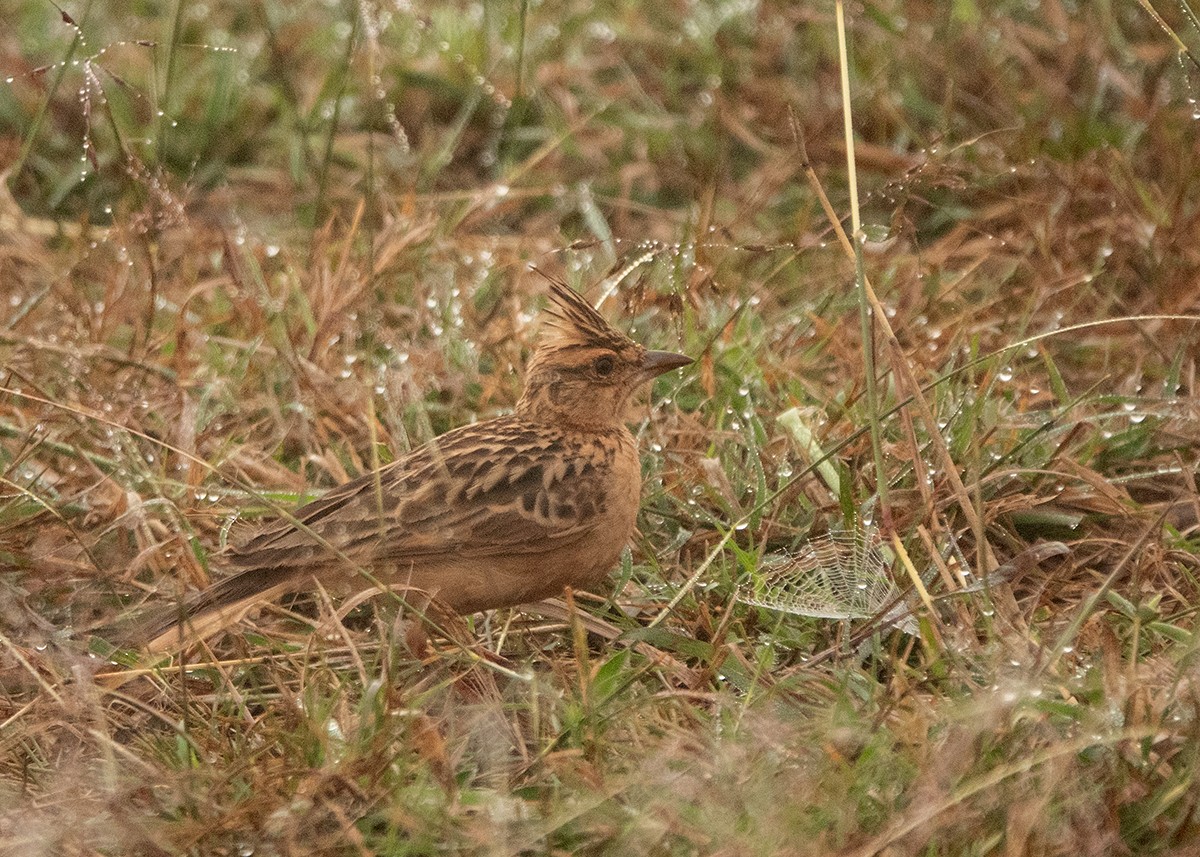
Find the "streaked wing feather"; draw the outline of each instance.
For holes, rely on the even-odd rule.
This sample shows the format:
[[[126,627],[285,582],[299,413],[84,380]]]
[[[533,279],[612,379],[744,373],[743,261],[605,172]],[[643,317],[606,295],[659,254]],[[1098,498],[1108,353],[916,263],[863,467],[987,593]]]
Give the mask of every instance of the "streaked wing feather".
[[[381,470],[345,484],[296,511],[293,517],[318,538],[286,519],[265,530],[228,554],[229,565],[240,569],[319,565],[338,561],[335,549],[359,565],[408,560],[439,554],[476,557],[548,551],[567,545],[592,531],[602,490],[595,484],[596,468],[585,457],[566,458],[561,433],[549,427],[537,433],[507,417],[449,432]]]

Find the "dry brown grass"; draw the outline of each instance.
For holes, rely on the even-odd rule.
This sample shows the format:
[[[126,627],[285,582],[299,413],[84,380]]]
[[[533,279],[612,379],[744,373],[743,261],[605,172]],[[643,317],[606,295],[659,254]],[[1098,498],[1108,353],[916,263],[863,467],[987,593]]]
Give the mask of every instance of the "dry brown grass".
[[[853,276],[797,154],[793,117],[835,211],[847,209],[832,4],[531,6],[523,38],[515,11],[487,6],[396,12],[377,34],[363,5],[351,50],[344,10],[212,4],[207,21],[181,17],[179,44],[238,45],[239,54],[176,47],[166,23],[93,11],[78,58],[113,40],[154,39],[99,55],[87,132],[75,65],[52,85],[73,33],[46,8],[22,4],[0,50],[0,167],[9,169],[0,217],[0,853],[1165,854],[1196,847],[1196,604],[1200,602],[1200,419],[1195,392],[1200,286],[1198,127],[1187,101],[1200,73],[1176,62],[1172,44],[1135,3],[1081,8],[1049,0],[1037,4],[880,3],[851,8],[858,167],[871,240],[865,263],[901,348],[879,339],[881,414],[867,408]],[[560,270],[595,299],[623,272],[603,310],[648,343],[696,355],[696,371],[660,387],[639,428],[649,473],[640,533],[612,601],[580,601],[583,611],[497,612],[424,649],[384,598],[336,619],[337,604],[321,596],[271,608],[180,670],[162,670],[111,694],[92,681],[91,631],[210,579],[209,556],[260,520],[456,425],[513,405],[538,299],[528,264]],[[848,508],[890,523],[936,599],[914,636],[874,622],[837,623],[744,606],[734,594],[763,558],[845,523]],[[814,429],[847,488],[835,497],[774,418],[794,404],[818,409]],[[865,426],[880,419],[890,508],[872,508],[878,482]],[[989,557],[1010,567],[984,590],[964,592],[952,565],[985,572]],[[910,407],[898,360],[921,382],[937,428]],[[965,486],[966,509],[929,440],[938,430]],[[169,82],[159,123],[149,81]],[[1183,6],[1158,9],[1186,38]],[[77,183],[85,132],[96,161]],[[951,541],[961,556],[936,568]]]

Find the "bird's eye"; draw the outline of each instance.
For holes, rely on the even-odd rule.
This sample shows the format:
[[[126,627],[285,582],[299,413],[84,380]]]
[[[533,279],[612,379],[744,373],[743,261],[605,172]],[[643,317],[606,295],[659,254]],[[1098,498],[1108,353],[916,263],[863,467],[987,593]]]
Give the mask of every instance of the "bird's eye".
[[[609,356],[599,356],[593,363],[593,369],[598,376],[605,377],[611,374],[615,367],[615,361],[613,357]]]

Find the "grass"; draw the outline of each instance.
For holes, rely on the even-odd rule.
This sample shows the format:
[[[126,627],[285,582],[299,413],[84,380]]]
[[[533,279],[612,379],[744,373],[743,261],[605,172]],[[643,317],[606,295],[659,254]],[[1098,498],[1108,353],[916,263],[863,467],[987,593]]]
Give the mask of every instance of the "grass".
[[[869,405],[854,273],[819,198],[850,223],[833,4],[742,3],[382,6],[213,3],[162,10],[79,7],[18,3],[0,46],[0,138],[0,388],[0,852],[86,854],[1177,854],[1197,843],[1196,615],[1200,570],[1196,364],[1200,270],[1195,67],[1139,3],[931,3],[912,0],[850,7],[850,63],[865,271],[896,338],[874,324],[878,402]],[[638,536],[609,589],[566,610],[500,611],[421,652],[384,598],[332,620],[339,603],[321,596],[268,609],[180,670],[168,668],[110,694],[95,683],[86,641],[97,627],[218,575],[217,551],[264,519],[457,425],[500,412],[516,402],[542,288],[530,265],[561,273],[644,343],[697,356],[696,367],[659,381],[637,427],[647,475]],[[810,618],[739,602],[738,591],[822,534],[872,520],[912,620]],[[1153,6],[1185,44],[1197,43],[1183,3]],[[920,598],[900,554],[924,580]]]

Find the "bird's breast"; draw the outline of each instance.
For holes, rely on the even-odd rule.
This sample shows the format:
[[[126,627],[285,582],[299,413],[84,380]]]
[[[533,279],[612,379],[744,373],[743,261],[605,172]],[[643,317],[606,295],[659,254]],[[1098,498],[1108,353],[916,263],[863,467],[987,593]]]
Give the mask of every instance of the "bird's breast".
[[[559,527],[579,533],[577,537],[547,538],[545,545],[526,545],[524,550],[508,555],[502,553],[413,570],[413,584],[428,590],[457,611],[462,613],[529,602],[561,595],[565,587],[582,588],[596,585],[614,569],[634,530],[640,495],[640,462],[632,436],[623,426],[620,432],[565,434],[555,446],[562,452],[551,462],[543,461],[541,486],[533,490],[537,502],[520,499],[525,513],[533,515],[553,529]]]
[[[640,463],[634,441],[627,429],[622,426],[619,431],[613,431],[594,441],[587,455],[592,463],[593,479],[579,485],[578,495],[591,511],[591,520],[581,515],[580,522],[589,532],[579,545],[580,575],[594,582],[608,573],[615,565],[634,530],[639,503],[641,484]]]

